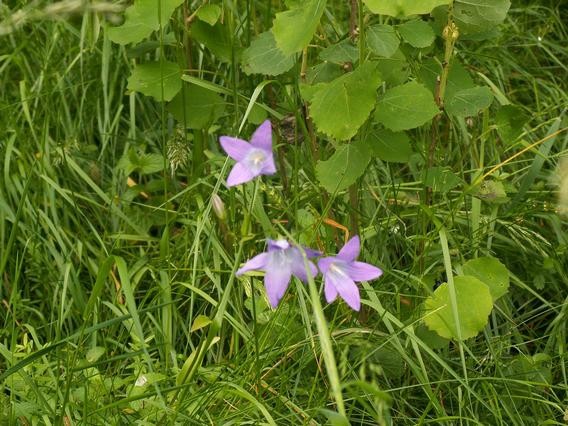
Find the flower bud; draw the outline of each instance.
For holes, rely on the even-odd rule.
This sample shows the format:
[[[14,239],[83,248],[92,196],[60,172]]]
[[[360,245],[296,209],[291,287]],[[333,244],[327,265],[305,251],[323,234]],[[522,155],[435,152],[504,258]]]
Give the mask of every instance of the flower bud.
[[[226,212],[224,203],[218,194],[213,194],[212,197],[212,207],[215,214],[222,222],[226,219]]]

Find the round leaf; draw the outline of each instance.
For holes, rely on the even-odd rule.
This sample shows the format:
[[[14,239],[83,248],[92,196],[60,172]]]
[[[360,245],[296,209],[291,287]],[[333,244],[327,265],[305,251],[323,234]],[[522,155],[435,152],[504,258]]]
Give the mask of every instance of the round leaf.
[[[379,24],[369,27],[366,31],[366,40],[369,47],[374,53],[380,56],[388,58],[394,55],[398,48],[400,43],[398,36],[392,26]]]
[[[384,161],[402,163],[407,163],[409,160],[413,152],[410,143],[410,139],[406,133],[402,132],[393,132],[386,129],[385,129],[372,133],[372,138],[367,140],[367,144],[374,155]]]
[[[181,70],[177,64],[172,62],[154,62],[136,66],[128,79],[128,90],[135,91],[154,98],[159,101],[169,101],[178,93],[181,88],[182,83],[181,78]]]
[[[463,265],[463,274],[475,277],[487,285],[494,301],[507,293],[510,282],[509,270],[497,259],[492,257],[484,257],[470,260]]]
[[[458,339],[460,334],[462,339],[467,339],[475,336],[484,328],[488,321],[488,317],[493,307],[492,298],[488,286],[473,276],[458,276],[453,279],[456,296],[457,312],[459,318],[460,330],[459,334],[454,317],[450,297],[448,284],[444,283],[436,289],[432,295],[426,299],[425,304],[426,313],[424,320],[428,328],[436,332],[441,336],[445,338]]]
[[[428,14],[437,6],[449,4],[451,0],[364,0],[364,2],[373,13],[393,16],[393,17],[414,15],[421,14]]]
[[[487,87],[478,86],[473,88],[459,91],[446,103],[445,108],[448,113],[455,116],[462,117],[474,116],[484,109],[488,108],[491,104],[493,100],[493,92]]]
[[[374,63],[366,62],[355,70],[336,79],[329,83],[318,83],[318,89],[311,97],[310,114],[319,131],[339,140],[347,140],[354,136],[360,127],[367,119],[375,105],[376,91],[381,81]]]
[[[200,86],[192,84],[186,84],[184,88],[172,101],[168,106],[167,109],[176,119],[180,123],[188,128],[195,129],[201,129],[206,128],[210,125],[223,114],[225,106],[224,100],[218,94]]]
[[[319,161],[316,166],[316,174],[320,183],[330,194],[345,189],[355,182],[364,172],[370,160],[369,154],[363,146],[359,146],[355,144],[348,144],[341,146],[327,161]]]
[[[417,48],[424,48],[430,46],[434,42],[435,36],[433,29],[427,22],[420,20],[411,20],[400,25],[398,28],[399,33],[404,40],[411,45]]]
[[[418,127],[426,123],[440,112],[434,100],[432,93],[424,86],[415,82],[411,82],[406,84],[398,86],[388,90],[379,101],[377,107],[375,114],[375,118],[386,127],[394,131],[399,131]]]
[[[281,50],[277,48],[275,40],[272,32],[268,31],[256,37],[248,48],[244,50],[242,57],[242,66],[245,73],[250,74],[254,73],[274,76],[284,73],[294,66],[294,57],[283,54]]]

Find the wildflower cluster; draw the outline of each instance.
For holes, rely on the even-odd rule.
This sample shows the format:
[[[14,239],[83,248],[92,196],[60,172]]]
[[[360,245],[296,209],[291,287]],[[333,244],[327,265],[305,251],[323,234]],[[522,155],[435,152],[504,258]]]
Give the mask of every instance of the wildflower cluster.
[[[267,240],[267,251],[256,256],[249,260],[236,272],[237,277],[251,270],[261,270],[265,272],[264,283],[270,304],[276,308],[286,291],[293,275],[305,283],[309,276],[316,277],[319,271],[323,276],[325,297],[328,303],[334,302],[338,295],[353,309],[359,312],[361,303],[359,291],[356,282],[373,280],[381,276],[383,271],[375,266],[356,260],[360,251],[360,238],[354,235],[335,256],[321,257],[321,252],[305,247],[299,247],[283,239]],[[227,178],[227,186],[233,186],[250,181],[260,175],[270,175],[276,172],[272,148],[272,135],[270,121],[266,119],[252,135],[250,143],[241,139],[225,136],[220,137],[221,146],[230,157],[237,161]],[[310,259],[320,257],[316,266]]]

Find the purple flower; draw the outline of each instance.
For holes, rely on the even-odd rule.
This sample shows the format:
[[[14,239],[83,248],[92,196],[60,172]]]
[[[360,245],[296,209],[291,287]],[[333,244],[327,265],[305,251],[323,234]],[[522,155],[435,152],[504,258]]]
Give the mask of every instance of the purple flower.
[[[267,252],[259,254],[248,261],[236,272],[237,277],[250,270],[265,270],[265,275],[264,282],[268,298],[271,305],[275,308],[283,296],[289,284],[292,274],[306,283],[308,278],[302,254],[299,248],[282,239],[280,240],[273,240],[267,239],[268,247]],[[303,248],[308,258],[316,257],[321,253],[307,248]],[[317,276],[317,267],[309,260],[308,263],[312,277]]]
[[[269,120],[265,120],[256,130],[251,137],[250,143],[244,140],[235,137],[223,136],[220,137],[220,144],[226,153],[237,162],[231,171],[227,179],[227,186],[231,187],[243,183],[247,182],[262,174],[269,175],[274,174],[276,171],[272,149],[272,137],[271,124]]]
[[[318,266],[324,277],[324,290],[327,302],[330,303],[334,301],[339,294],[353,310],[359,311],[361,306],[359,291],[355,281],[367,281],[375,279],[382,275],[383,271],[375,266],[354,260],[358,257],[360,250],[360,241],[358,236],[355,236],[346,243],[336,256],[322,258],[318,262]]]

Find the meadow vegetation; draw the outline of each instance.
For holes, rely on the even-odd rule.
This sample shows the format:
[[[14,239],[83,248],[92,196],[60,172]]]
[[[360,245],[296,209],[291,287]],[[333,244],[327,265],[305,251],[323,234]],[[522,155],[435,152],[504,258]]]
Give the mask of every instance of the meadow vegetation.
[[[138,0],[132,3],[67,0],[58,2],[14,0],[0,4],[0,424],[39,425],[205,424],[458,425],[560,425],[568,423],[567,321],[568,316],[568,7],[555,0],[427,0],[416,10],[413,1],[235,0]],[[357,312],[340,298],[327,304],[320,275],[303,283],[295,277],[275,309],[267,299],[262,270],[236,274],[246,261],[265,251],[267,239],[283,239],[332,257],[356,234],[362,242],[359,259],[383,270],[381,278],[359,283],[361,306]],[[226,179],[235,162],[221,149],[220,136],[248,139],[264,120],[270,120],[277,172],[229,187]]]

